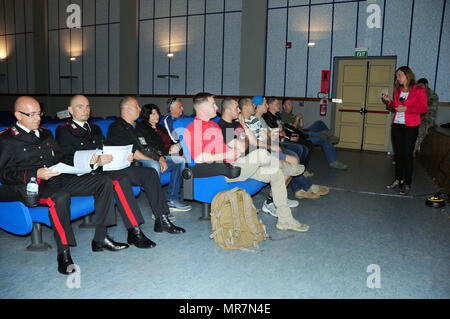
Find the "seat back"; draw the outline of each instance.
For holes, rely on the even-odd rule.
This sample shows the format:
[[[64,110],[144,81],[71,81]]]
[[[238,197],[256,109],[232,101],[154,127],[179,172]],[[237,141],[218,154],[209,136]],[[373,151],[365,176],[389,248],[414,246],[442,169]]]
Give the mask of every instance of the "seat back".
[[[195,164],[194,160],[192,158],[186,143],[185,144],[184,137],[184,132],[186,128],[190,123],[194,121],[194,117],[183,117],[174,121],[174,129],[178,136],[180,141],[180,143],[183,149],[183,153],[186,159],[188,166],[194,166]]]

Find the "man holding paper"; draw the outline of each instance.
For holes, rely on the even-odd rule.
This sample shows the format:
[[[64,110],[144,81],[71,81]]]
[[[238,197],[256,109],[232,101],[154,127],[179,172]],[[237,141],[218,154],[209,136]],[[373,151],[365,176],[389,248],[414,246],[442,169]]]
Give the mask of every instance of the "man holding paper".
[[[168,218],[169,209],[163,199],[164,195],[155,170],[133,166],[117,170],[114,169],[123,167],[120,162],[109,169],[104,169],[113,163],[116,158],[120,156],[119,150],[123,159],[126,155],[128,167],[133,160],[132,147],[105,146],[105,139],[99,127],[92,123],[87,122],[90,116],[90,106],[89,101],[84,95],[76,95],[71,100],[68,109],[73,118],[68,124],[58,127],[56,131],[56,137],[62,153],[63,162],[72,166],[74,155],[81,151],[85,152],[90,151],[92,155],[89,162],[96,175],[107,175],[113,180],[114,188],[114,194],[121,216],[128,231],[127,242],[139,248],[153,248],[156,244],[145,236],[139,226],[145,222],[132,189],[132,185],[142,186],[156,217],[154,229],[157,232],[165,231],[173,234],[184,233],[185,229],[175,226]],[[124,156],[123,151],[128,149]]]
[[[94,216],[95,234],[92,243],[92,251],[99,251],[106,250],[116,251],[128,248],[128,244],[116,243],[107,236],[107,226],[115,225],[115,216],[113,196],[113,186],[110,178],[106,175],[102,176],[86,175],[80,176],[64,174],[48,168],[58,162],[58,146],[51,132],[39,126],[42,114],[39,103],[33,97],[23,96],[16,100],[14,109],[17,122],[0,136],[0,180],[3,185],[0,188],[0,201],[24,201],[24,193],[27,184],[34,176],[39,184],[39,194],[40,204],[49,205],[49,218],[51,222],[58,253],[57,258],[59,272],[66,275],[70,273],[67,268],[74,263],[70,254],[70,246],[76,246],[76,242],[70,221],[70,196],[95,195],[95,212]]]

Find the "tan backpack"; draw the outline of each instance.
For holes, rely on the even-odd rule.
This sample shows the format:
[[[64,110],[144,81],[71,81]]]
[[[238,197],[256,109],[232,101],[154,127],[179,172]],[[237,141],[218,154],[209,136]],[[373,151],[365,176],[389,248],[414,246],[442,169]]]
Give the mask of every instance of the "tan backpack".
[[[257,212],[250,195],[243,189],[237,187],[231,190],[219,192],[213,199],[211,206],[211,217],[212,233],[209,237],[214,239],[217,244],[221,247],[228,250],[233,250],[237,249],[255,252],[264,250],[257,250],[247,249],[247,247],[259,248],[259,243],[269,237],[266,232],[266,228],[262,221],[257,218]]]

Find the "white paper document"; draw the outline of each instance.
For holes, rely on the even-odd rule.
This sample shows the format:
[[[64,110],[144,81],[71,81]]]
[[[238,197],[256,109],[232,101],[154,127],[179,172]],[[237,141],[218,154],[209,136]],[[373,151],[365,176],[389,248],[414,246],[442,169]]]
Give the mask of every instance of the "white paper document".
[[[125,146],[103,146],[103,154],[112,154],[113,158],[112,162],[103,166],[103,171],[107,171],[120,170],[130,166],[132,164],[128,161],[128,157],[132,151],[133,145],[129,145]]]
[[[49,168],[49,169],[54,171],[58,171],[63,174],[71,174],[82,175],[90,172],[91,170],[91,168],[88,170],[75,167],[63,163],[59,163],[50,167]]]
[[[92,169],[90,162],[94,154],[101,155],[105,154],[109,154],[113,156],[112,162],[103,166],[103,171],[111,171],[123,169],[130,166],[131,163],[127,159],[129,155],[132,151],[133,145],[126,146],[104,146],[103,150],[91,150],[79,151],[75,152],[74,157],[74,167],[63,163],[59,163],[49,168],[54,171],[58,171],[64,174],[74,174],[79,176],[88,173],[98,168],[96,163]]]

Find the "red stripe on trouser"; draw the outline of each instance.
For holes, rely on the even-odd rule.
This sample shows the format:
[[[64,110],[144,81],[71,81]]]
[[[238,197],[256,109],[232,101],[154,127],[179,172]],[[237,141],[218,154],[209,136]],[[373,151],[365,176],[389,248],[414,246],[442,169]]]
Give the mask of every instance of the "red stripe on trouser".
[[[124,207],[126,214],[132,225],[134,227],[138,226],[138,224],[127,201],[119,182],[117,181],[113,181],[113,186],[114,184],[115,189],[120,201],[121,201],[123,207]]]
[[[40,199],[40,204],[44,204],[49,206],[49,211],[53,220],[53,222],[57,231],[57,232],[61,239],[62,244],[67,246],[68,245],[65,232],[64,229],[61,224],[55,208],[55,203],[50,199],[52,198],[47,198],[45,199]]]

